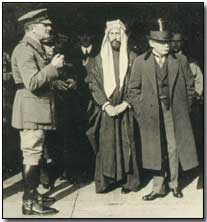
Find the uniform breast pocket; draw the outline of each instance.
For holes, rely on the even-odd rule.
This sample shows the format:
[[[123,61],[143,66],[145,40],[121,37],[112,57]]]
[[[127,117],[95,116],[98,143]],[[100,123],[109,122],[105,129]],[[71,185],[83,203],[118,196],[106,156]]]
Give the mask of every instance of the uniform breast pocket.
[[[48,98],[42,98],[28,97],[24,97],[23,104],[23,111],[24,121],[26,122],[30,122],[42,124],[47,124],[51,123],[52,119],[52,113],[50,101]]]

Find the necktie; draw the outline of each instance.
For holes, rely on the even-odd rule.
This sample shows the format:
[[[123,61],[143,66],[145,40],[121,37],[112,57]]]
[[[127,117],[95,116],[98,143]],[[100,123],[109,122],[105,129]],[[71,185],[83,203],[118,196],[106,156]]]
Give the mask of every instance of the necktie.
[[[163,65],[165,60],[164,57],[160,57],[160,56],[154,54],[156,61],[160,67],[161,69]]]
[[[83,60],[86,61],[88,59],[89,55],[88,51],[87,50],[86,48],[84,55],[83,56]]]

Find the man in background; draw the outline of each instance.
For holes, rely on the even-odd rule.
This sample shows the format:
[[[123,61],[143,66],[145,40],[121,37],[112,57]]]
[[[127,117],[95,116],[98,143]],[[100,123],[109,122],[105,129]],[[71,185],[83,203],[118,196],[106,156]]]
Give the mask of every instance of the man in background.
[[[75,121],[77,117],[76,115],[77,111],[76,99],[77,91],[77,75],[68,55],[71,51],[67,52],[69,43],[69,39],[66,35],[55,33],[52,37],[44,42],[44,47],[47,54],[47,57],[50,61],[56,53],[64,54],[65,61],[63,67],[59,70],[60,76],[58,79],[51,81],[51,88],[53,88],[55,96],[56,111],[57,123],[57,129],[55,132],[51,132],[47,133],[47,146],[48,148],[46,154],[52,162],[46,166],[50,169],[49,177],[51,187],[57,178],[69,180],[73,183],[73,178],[72,174],[75,171],[71,163],[74,161],[73,151],[76,150],[75,141],[77,140],[76,123]],[[45,173],[45,177],[42,177],[46,183],[47,179],[48,178]]]
[[[94,162],[95,162],[93,150],[90,144],[86,135],[86,132],[89,126],[89,117],[91,110],[91,99],[92,99],[88,83],[88,76],[89,74],[87,69],[90,59],[94,58],[97,54],[97,42],[94,36],[94,34],[89,25],[84,26],[86,27],[82,27],[78,34],[77,42],[71,54],[71,58],[74,69],[77,75],[77,83],[76,106],[76,134],[75,139],[76,137],[75,145],[76,143],[76,149],[73,153],[76,160],[74,158],[74,169],[77,175],[76,178],[77,182],[89,182],[93,180],[94,172]]]
[[[173,33],[173,35],[171,41],[171,48],[173,52],[173,53],[178,54],[182,54],[186,56],[187,56],[194,79],[195,85],[195,90],[197,98],[198,99],[202,99],[203,93],[203,74],[198,64],[195,60],[196,59],[191,58],[187,55],[185,54],[183,50],[184,48],[184,39],[182,33]]]
[[[171,41],[171,50],[176,54],[182,54],[186,56],[187,56],[188,60],[194,79],[195,88],[196,96],[192,107],[191,118],[194,132],[196,143],[198,154],[200,166],[200,174],[199,179],[197,184],[197,188],[200,189],[203,187],[203,152],[204,146],[203,142],[204,140],[203,133],[204,135],[203,120],[203,74],[198,64],[195,59],[192,58],[184,52],[185,46],[185,40],[182,33],[180,32],[174,32]]]

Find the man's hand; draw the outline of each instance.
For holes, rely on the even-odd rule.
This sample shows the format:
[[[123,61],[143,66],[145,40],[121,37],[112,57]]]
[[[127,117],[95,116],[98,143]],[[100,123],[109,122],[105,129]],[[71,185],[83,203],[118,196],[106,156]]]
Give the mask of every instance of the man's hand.
[[[56,67],[56,69],[62,68],[64,65],[64,55],[58,54],[56,54],[53,58],[51,62],[52,65]]]
[[[106,113],[111,117],[117,116],[118,115],[117,111],[115,107],[111,105],[107,105],[105,108]]]
[[[119,114],[125,111],[129,106],[129,104],[127,102],[123,101],[122,103],[116,106],[115,107],[116,110],[118,114]]]
[[[77,89],[77,82],[73,79],[70,78],[65,81],[67,83],[68,87],[68,89],[75,89],[73,90]]]
[[[67,91],[68,89],[68,84],[65,82],[61,80],[56,80],[52,82],[52,84],[53,88],[63,91]]]

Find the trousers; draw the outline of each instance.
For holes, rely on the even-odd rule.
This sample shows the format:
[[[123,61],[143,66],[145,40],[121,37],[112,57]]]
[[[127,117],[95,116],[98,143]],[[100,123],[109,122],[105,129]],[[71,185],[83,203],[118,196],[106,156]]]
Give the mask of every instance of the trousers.
[[[23,164],[26,165],[39,165],[40,160],[42,159],[44,142],[45,140],[45,134],[44,130],[40,130],[24,129],[20,131],[20,146],[22,151],[23,157]]]
[[[177,149],[176,148],[176,143],[174,127],[172,113],[171,108],[168,109],[163,102],[161,102],[161,106],[163,115],[164,125],[166,137],[167,147],[167,157],[169,165],[169,174],[170,172],[168,185],[170,189],[177,188],[178,184],[179,162]],[[153,191],[160,194],[165,194],[165,178],[167,174],[167,170],[165,168],[160,175],[157,175],[153,177]]]

